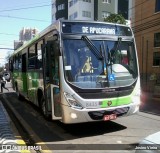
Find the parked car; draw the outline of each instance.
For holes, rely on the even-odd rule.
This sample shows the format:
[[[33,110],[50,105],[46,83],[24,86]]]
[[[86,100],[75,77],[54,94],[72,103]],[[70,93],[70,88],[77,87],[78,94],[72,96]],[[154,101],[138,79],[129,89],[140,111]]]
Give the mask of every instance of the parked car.
[[[134,153],[160,153],[160,130],[159,132],[152,134],[143,139],[136,148],[136,152]]]
[[[5,72],[4,71],[3,76],[8,83],[10,80],[10,73],[9,72]]]

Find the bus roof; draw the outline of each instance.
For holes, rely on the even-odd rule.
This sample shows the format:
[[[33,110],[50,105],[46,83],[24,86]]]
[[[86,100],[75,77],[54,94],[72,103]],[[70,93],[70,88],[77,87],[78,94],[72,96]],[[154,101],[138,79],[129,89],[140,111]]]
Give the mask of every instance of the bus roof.
[[[115,35],[113,34],[117,35],[116,32],[116,28],[119,27],[124,31],[124,34],[122,35],[126,34],[126,36],[132,36],[132,32],[129,26],[125,25],[112,23],[106,22],[93,21],[77,20],[63,20],[61,19],[56,21],[50,25],[41,32],[38,34],[32,39],[24,44],[16,50],[14,51],[13,56],[28,46],[29,46],[34,42],[35,42],[43,36],[50,32],[54,29],[58,30],[60,32],[68,34],[100,34],[107,35],[105,34]],[[119,31],[120,33],[120,30]]]

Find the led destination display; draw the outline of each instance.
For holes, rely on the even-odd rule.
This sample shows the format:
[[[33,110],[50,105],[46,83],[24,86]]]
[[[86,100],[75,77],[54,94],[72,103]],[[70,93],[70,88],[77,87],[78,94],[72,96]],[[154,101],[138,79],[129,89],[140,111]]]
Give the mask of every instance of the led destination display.
[[[122,26],[118,25],[114,25],[113,23],[113,25],[105,23],[98,23],[98,24],[93,23],[89,23],[77,22],[79,23],[73,22],[64,22],[62,25],[62,31],[63,33],[74,34],[91,34],[102,35],[106,35],[123,36],[121,35],[126,36],[132,36],[131,28]]]

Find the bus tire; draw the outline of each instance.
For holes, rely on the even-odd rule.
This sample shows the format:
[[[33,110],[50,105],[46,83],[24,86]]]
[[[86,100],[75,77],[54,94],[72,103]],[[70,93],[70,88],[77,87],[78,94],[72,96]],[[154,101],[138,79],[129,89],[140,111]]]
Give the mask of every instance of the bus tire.
[[[40,108],[43,115],[46,119],[49,119],[49,113],[48,115],[45,103],[45,100],[43,96],[42,97],[40,103]]]

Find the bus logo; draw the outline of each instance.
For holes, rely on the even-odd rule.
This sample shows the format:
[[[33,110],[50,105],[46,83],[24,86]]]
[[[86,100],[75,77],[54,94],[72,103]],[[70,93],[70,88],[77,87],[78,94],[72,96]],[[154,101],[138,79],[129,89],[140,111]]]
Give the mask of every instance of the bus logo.
[[[109,106],[113,105],[112,104],[112,101],[108,101],[107,104]]]

